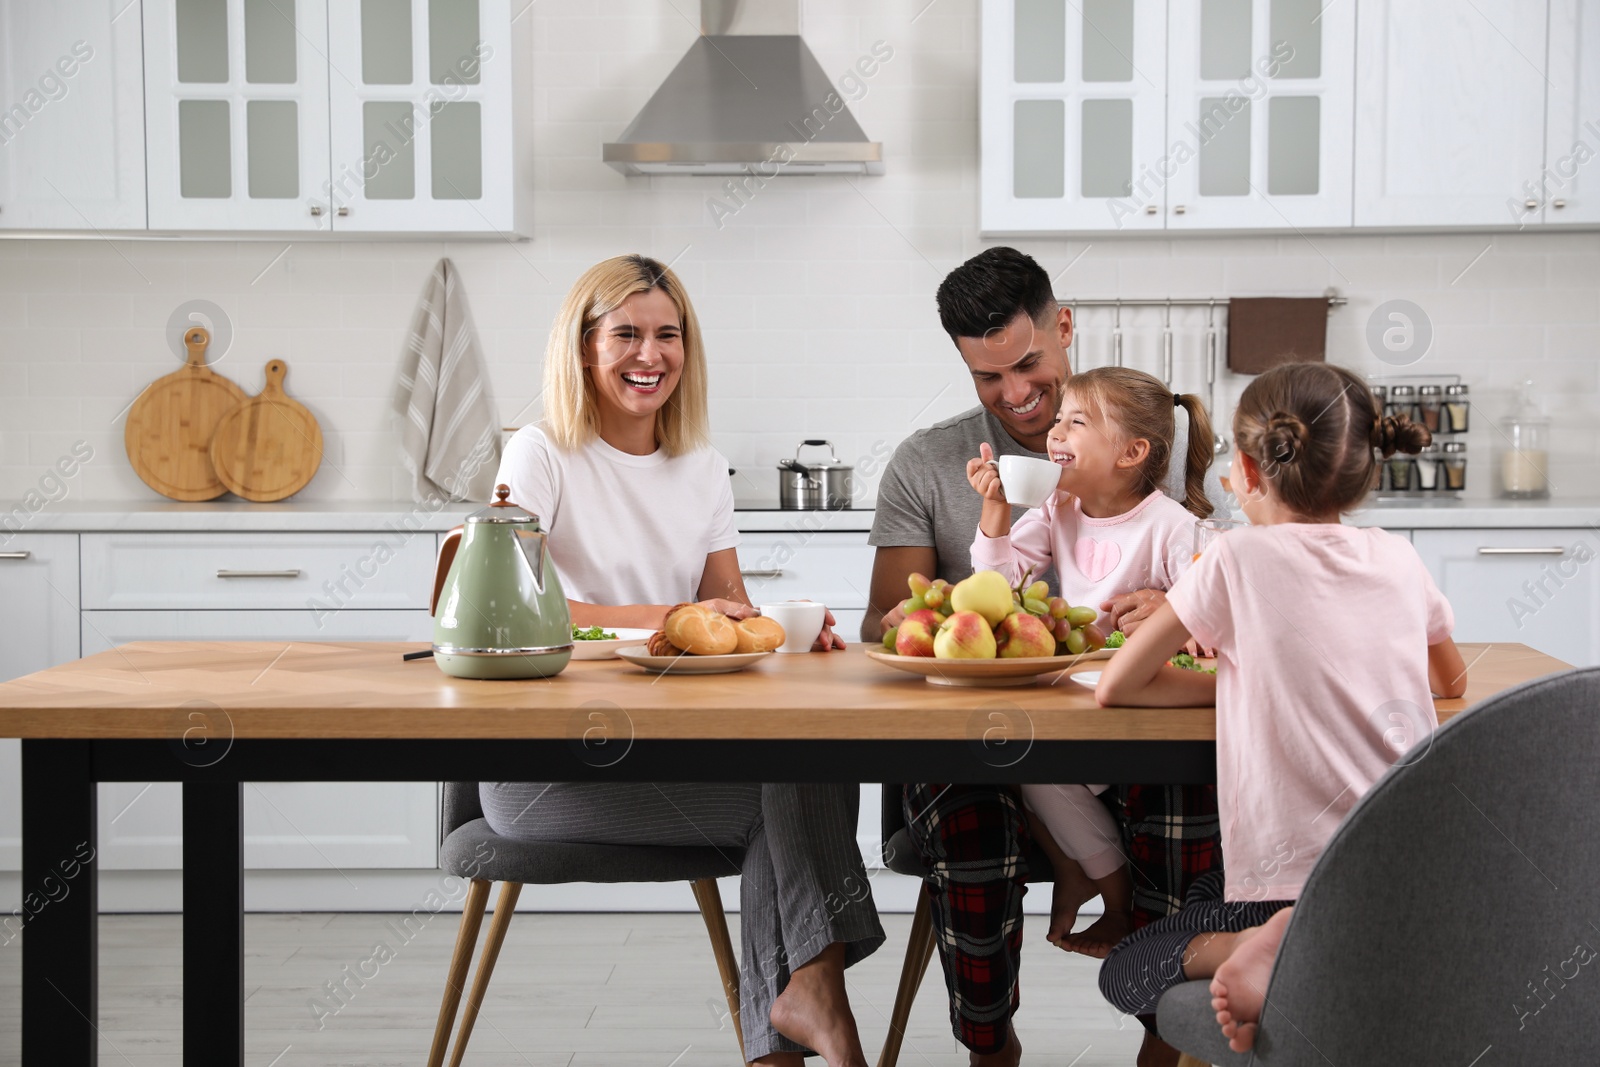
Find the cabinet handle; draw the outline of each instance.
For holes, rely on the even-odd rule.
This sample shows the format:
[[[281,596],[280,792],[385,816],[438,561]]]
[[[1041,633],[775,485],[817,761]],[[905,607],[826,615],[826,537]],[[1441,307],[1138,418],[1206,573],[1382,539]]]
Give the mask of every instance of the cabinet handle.
[[[1148,215],[1156,215],[1158,212],[1158,207],[1154,204],[1146,205],[1145,212]]]
[[[265,570],[235,569],[225,569],[217,569],[216,576],[220,579],[243,578],[280,578],[289,579],[298,578],[302,573],[300,569]]]
[[[314,217],[320,217],[323,213],[323,207],[320,205],[314,204],[310,206],[310,215]]]
[[[25,560],[31,557],[31,551],[22,550],[24,551],[12,551],[0,552],[0,559],[9,560]]]
[[[1175,214],[1180,215],[1186,214],[1186,205],[1176,205],[1173,210]]]
[[[1554,209],[1562,209],[1567,205],[1567,201],[1564,199],[1556,199],[1551,202]]]
[[[348,206],[340,206],[335,213],[340,217],[347,217],[349,214],[349,210]]]
[[[773,580],[783,577],[784,573],[783,569],[780,568],[776,569],[741,569],[740,573],[742,577]]]
[[[1476,552],[1481,555],[1551,555],[1560,556],[1565,555],[1567,550],[1562,547],[1492,547],[1480,546]]]
[[[1539,203],[1536,199],[1530,198],[1525,201],[1525,208],[1530,211],[1537,209]]]

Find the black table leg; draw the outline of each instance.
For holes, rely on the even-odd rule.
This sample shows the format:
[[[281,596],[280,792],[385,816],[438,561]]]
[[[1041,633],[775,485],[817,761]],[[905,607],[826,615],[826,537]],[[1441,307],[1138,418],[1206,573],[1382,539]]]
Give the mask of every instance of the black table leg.
[[[97,1060],[97,937],[96,788],[92,773],[92,741],[26,740],[22,741],[22,888],[25,923],[22,950],[22,1062],[25,1067],[93,1067]]]
[[[183,787],[183,1060],[185,1067],[243,1064],[244,1036],[243,985],[244,976],[242,782],[184,782]]]

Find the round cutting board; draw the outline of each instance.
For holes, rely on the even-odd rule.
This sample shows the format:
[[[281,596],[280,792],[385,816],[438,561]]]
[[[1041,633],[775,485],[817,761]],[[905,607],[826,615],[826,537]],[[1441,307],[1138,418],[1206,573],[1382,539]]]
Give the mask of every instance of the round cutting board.
[[[233,381],[212,371],[204,362],[210,333],[202,327],[190,327],[183,337],[189,358],[182,368],[149,384],[132,405],[125,426],[125,448],[134,471],[151,488],[168,497],[182,501],[210,500],[223,494],[228,488],[216,475],[209,452],[214,430],[223,416],[249,398]]]
[[[323,443],[319,425],[310,411],[284,393],[282,386],[287,364],[277,358],[266,363],[266,385],[258,396],[246,399],[219,421],[210,445],[210,460],[222,484],[236,495],[255,502],[278,501],[299,491],[313,478],[322,460]]]

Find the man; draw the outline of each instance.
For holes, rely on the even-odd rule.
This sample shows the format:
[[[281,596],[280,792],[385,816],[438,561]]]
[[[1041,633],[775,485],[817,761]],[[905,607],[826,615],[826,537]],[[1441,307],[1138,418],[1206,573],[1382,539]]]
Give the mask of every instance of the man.
[[[981,253],[953,271],[939,286],[937,301],[942,324],[972,376],[980,406],[914,434],[899,446],[882,477],[870,543],[877,547],[862,641],[875,643],[904,617],[898,605],[908,594],[907,577],[914,572],[955,582],[971,574],[970,550],[981,512],[981,498],[968,485],[965,464],[987,442],[996,457],[1011,454],[1046,459],[1046,442],[1070,371],[1067,353],[1074,325],[1070,309],[1058,306],[1047,273],[1028,255],[1001,246]],[[1021,1050],[1010,1022],[1019,1001],[1018,969],[1030,839],[1026,814],[1011,789],[996,786],[914,784],[905,786],[905,811],[914,844],[932,873],[928,880],[936,934],[950,995],[953,1028],[977,1066],[1015,1065]],[[1122,824],[1133,871],[1136,926],[1178,909],[1192,879],[1221,864],[1214,787],[1116,786],[1104,795]],[[1143,590],[1118,597],[1105,608],[1124,632],[1132,632],[1165,599],[1159,591]],[[1177,1062],[1177,1052],[1148,1034],[1140,1067]],[[1173,455],[1185,455],[1188,429],[1181,418]]]

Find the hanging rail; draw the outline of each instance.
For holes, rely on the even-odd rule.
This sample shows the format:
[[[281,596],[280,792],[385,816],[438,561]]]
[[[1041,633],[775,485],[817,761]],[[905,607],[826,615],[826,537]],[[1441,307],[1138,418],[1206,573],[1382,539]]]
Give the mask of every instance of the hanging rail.
[[[1106,307],[1110,308],[1129,307],[1200,307],[1204,308],[1228,305],[1229,298],[1092,298],[1076,299],[1068,297],[1058,297],[1058,303],[1069,308],[1088,307]],[[1324,295],[1331,309],[1348,303],[1348,299],[1332,291]]]

